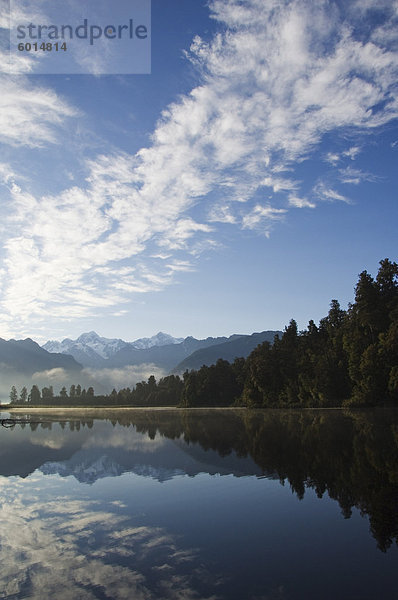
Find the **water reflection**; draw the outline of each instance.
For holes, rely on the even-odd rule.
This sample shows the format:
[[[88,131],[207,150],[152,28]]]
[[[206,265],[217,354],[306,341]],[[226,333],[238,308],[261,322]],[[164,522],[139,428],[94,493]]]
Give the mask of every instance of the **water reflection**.
[[[2,532],[2,561],[1,578],[3,598],[20,598],[27,597],[39,600],[54,598],[71,599],[113,598],[143,600],[150,598],[199,598],[192,585],[199,578],[202,586],[209,577],[203,568],[196,564],[196,552],[192,550],[181,550],[178,546],[178,540],[161,528],[145,526],[131,526],[129,516],[121,514],[125,505],[119,503],[103,506],[100,502],[71,500],[68,495],[61,495],[43,505],[43,498],[31,489],[33,496],[19,495],[18,484],[14,482],[3,496],[1,513],[3,523],[7,525]]]
[[[370,531],[380,551],[387,551],[398,538],[398,414],[394,411],[301,411],[133,411],[123,411],[92,416],[73,414],[14,415],[36,421],[0,431],[0,477],[2,529],[2,585],[6,598],[253,598],[312,598],[310,591],[294,587],[303,584],[302,572],[319,560],[319,531],[322,526],[330,548],[335,546],[343,564],[349,564],[355,537],[369,518]],[[296,567],[290,564],[288,573],[280,567],[289,551],[281,540],[288,539]],[[332,587],[321,597],[351,597]],[[368,549],[361,566],[376,564]],[[393,576],[382,562],[385,583]],[[290,486],[294,496],[287,497],[281,485]],[[301,544],[308,553],[300,567]],[[326,562],[317,566],[320,574],[331,566]],[[333,508],[339,506],[342,514],[334,521]],[[373,584],[360,575],[365,591]],[[265,574],[259,555],[273,574]],[[299,533],[297,523],[287,517],[303,519]],[[251,591],[246,593],[247,579],[251,577]],[[297,584],[290,571],[297,568]],[[240,592],[236,573],[242,574]],[[359,588],[353,578],[352,589]]]
[[[351,413],[338,411],[125,411],[109,415],[93,429],[93,418],[59,419],[55,416],[41,415],[46,422],[38,423],[38,415],[20,415],[16,418],[30,418],[35,421],[19,431],[10,432],[0,451],[0,474],[26,476],[39,467],[44,474],[57,473],[63,476],[73,475],[81,482],[91,483],[102,477],[117,476],[127,471],[164,480],[184,473],[193,476],[201,472],[276,477],[283,483],[288,482],[299,498],[303,498],[306,488],[313,488],[320,499],[325,492],[339,503],[345,518],[349,518],[353,507],[370,516],[371,530],[381,549],[386,550],[398,536],[398,415],[393,411],[360,411]],[[26,429],[36,434],[27,436]]]

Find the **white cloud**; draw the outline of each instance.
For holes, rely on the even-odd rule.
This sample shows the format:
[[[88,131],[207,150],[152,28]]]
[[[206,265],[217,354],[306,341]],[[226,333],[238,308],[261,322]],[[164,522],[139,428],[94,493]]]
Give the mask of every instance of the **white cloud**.
[[[0,75],[0,86],[2,91],[0,97],[0,127],[2,142],[14,146],[26,146],[30,148],[39,148],[51,143],[59,142],[57,131],[63,124],[65,120],[77,115],[77,111],[63,100],[52,90],[48,88],[30,85],[26,79],[14,78]]]
[[[370,173],[364,172],[359,169],[355,169],[351,167],[347,167],[344,169],[339,169],[339,175],[340,181],[345,184],[352,184],[357,185],[365,181],[372,182],[377,181],[377,177],[376,177]]]
[[[43,371],[37,372],[32,375],[32,379],[36,381],[44,381],[51,385],[58,384],[62,384],[67,383],[70,379],[70,374],[65,369],[61,368],[55,368]],[[57,390],[54,392],[57,393]]]
[[[227,223],[232,224],[236,224],[237,220],[235,216],[231,214],[230,207],[223,205],[216,205],[210,209],[208,216],[208,220],[211,222]]]
[[[345,150],[340,153],[329,152],[325,155],[324,160],[334,166],[336,166],[340,162],[349,157],[352,161],[355,160],[358,155],[361,151],[361,148],[357,146],[353,146]]]
[[[0,179],[4,184],[8,185],[12,186],[11,187],[15,185],[14,181],[16,174],[13,169],[9,164],[5,163],[0,163]]]
[[[298,182],[272,176],[268,176],[260,184],[272,188],[274,193],[282,191],[290,191],[298,189]]]
[[[38,371],[31,375],[26,375],[12,371],[7,373],[6,366],[2,367],[2,379],[0,387],[0,395],[4,399],[8,399],[11,386],[15,385],[19,391],[24,385],[29,391],[34,384],[41,388],[45,386],[52,385],[56,396],[64,385],[69,392],[69,387],[73,384],[80,384],[82,388],[87,388],[93,386],[97,394],[108,393],[118,384],[110,375],[109,379],[104,373],[102,377],[95,378],[88,368],[77,372],[69,372],[62,368],[57,368],[40,371]],[[143,374],[146,375],[146,371],[143,367]]]
[[[324,160],[334,166],[341,160],[341,156],[337,153],[332,153],[330,152],[325,155]]]
[[[296,208],[316,208],[316,203],[312,202],[305,198],[301,198],[297,196],[293,195],[289,195],[289,205]]]
[[[314,193],[316,197],[320,200],[327,201],[341,201],[350,204],[351,200],[323,182],[319,182],[314,188]]]
[[[22,1],[8,0],[10,1],[5,1],[0,4],[0,28],[9,29],[10,27],[14,27],[24,21],[37,22],[45,22],[45,16],[40,6],[40,1],[32,5],[32,3],[26,1]]]
[[[107,448],[121,448],[125,451],[136,451],[149,454],[156,453],[161,448],[167,444],[165,437],[158,433],[153,440],[148,434],[138,433],[132,428],[114,428],[104,436],[103,431],[94,429],[87,440],[82,446],[84,449],[93,448],[100,448],[105,450]],[[121,537],[126,532],[122,531],[115,534]]]
[[[18,234],[5,242],[8,285],[3,298],[3,306],[8,314],[24,323],[46,317],[50,305],[52,315],[62,319],[78,318],[123,302],[127,295],[161,289],[172,282],[175,274],[193,269],[188,257],[178,258],[178,251],[197,253],[201,236],[211,233],[212,228],[183,215],[185,206],[190,204],[189,196],[182,196],[176,187],[175,202],[159,202],[157,181],[146,182],[151,189],[147,191],[144,186],[137,190],[140,177],[137,167],[137,158],[125,155],[101,157],[88,163],[89,174],[86,188],[73,187],[56,196],[34,197],[15,185],[11,191],[14,204],[13,223],[17,225]],[[146,253],[149,242],[159,248],[173,251],[166,262],[160,254]],[[117,263],[135,257],[135,262],[129,267],[120,267]],[[190,239],[195,237],[195,243],[190,246]]]
[[[211,16],[220,22],[220,31],[208,44],[196,36],[188,56],[196,67],[200,80],[194,89],[164,110],[152,134],[150,145],[132,156],[125,153],[104,154],[86,162],[87,182],[56,195],[35,197],[22,187],[11,188],[16,210],[12,230],[5,244],[6,289],[2,307],[6,317],[12,315],[16,328],[40,321],[50,313],[56,318],[75,319],[110,309],[115,313],[131,294],[159,290],[175,281],[175,273],[193,268],[196,255],[216,245],[216,223],[226,223],[270,234],[271,224],[286,217],[289,208],[314,207],[314,202],[304,199],[300,181],[275,174],[292,170],[315,151],[325,134],[356,130],[358,140],[361,133],[370,131],[398,117],[396,89],[398,62],[396,47],[383,41],[382,31],[391,32],[396,22],[392,12],[378,25],[378,35],[359,38],[355,33],[356,13],[334,2],[254,0],[214,0],[210,2]],[[58,128],[77,112],[52,91],[7,79],[0,118],[4,138],[9,144],[34,147],[56,142]],[[362,146],[349,144],[338,153],[328,153],[324,159],[334,165],[357,156]],[[321,184],[314,189],[318,199],[350,201],[331,185]],[[264,206],[257,200],[268,186],[279,199],[275,208],[272,196]],[[158,258],[165,253],[171,257],[166,260]],[[129,272],[119,270],[129,263]]]
[[[352,146],[354,147],[351,147],[347,150],[343,152],[343,155],[348,157],[352,160],[355,160],[357,156],[361,151],[361,148],[357,146]]]
[[[102,387],[109,393],[114,388],[117,390],[128,387],[133,388],[137,382],[145,381],[153,374],[157,380],[166,375],[166,371],[153,364],[149,364],[131,365],[119,368],[105,368],[101,369],[87,368],[83,369],[82,375],[87,376],[95,382],[99,382]]]
[[[287,211],[286,209],[278,209],[268,205],[264,206],[257,204],[250,213],[247,214],[243,219],[243,227],[247,229],[256,229],[260,230],[268,237],[270,233],[272,222],[283,219]]]

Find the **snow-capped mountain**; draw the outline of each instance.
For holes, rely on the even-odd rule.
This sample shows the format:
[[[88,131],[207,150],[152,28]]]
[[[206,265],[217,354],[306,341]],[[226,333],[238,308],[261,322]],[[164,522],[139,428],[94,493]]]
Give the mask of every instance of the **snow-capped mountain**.
[[[50,353],[55,352],[72,355],[77,361],[85,366],[100,367],[112,356],[117,352],[129,344],[121,339],[111,339],[100,337],[96,332],[93,331],[83,334],[75,340],[67,338],[61,342],[55,341],[49,341],[42,347]]]
[[[131,346],[138,349],[147,349],[151,347],[155,346],[159,347],[171,344],[178,344],[184,341],[184,338],[176,338],[166,333],[160,332],[150,338],[141,338],[131,342]]]
[[[159,445],[159,440],[154,443],[154,448],[148,453],[148,440],[144,434],[137,434],[132,427],[129,431],[129,440],[134,439],[134,449],[128,449],[123,446],[111,446],[107,444],[108,435],[115,442],[119,438],[113,437],[117,429],[102,429],[101,444],[82,448],[65,460],[47,460],[39,467],[41,472],[46,475],[58,474],[62,477],[74,476],[79,482],[89,484],[106,477],[117,477],[127,472],[157,480],[163,482],[184,474],[195,476],[201,473],[242,476],[247,475],[265,475],[264,471],[255,463],[251,457],[239,457],[234,450],[227,456],[221,456],[216,450],[206,450],[198,443],[188,444],[181,439],[173,439],[163,438]]]
[[[129,344],[121,339],[100,337],[96,332],[92,331],[91,332],[80,335],[76,342],[82,346],[90,348],[103,358],[108,359],[121,349],[127,346]]]
[[[106,477],[117,477],[126,472],[130,472],[145,477],[150,477],[161,482],[169,480],[178,475],[185,475],[184,470],[176,468],[167,468],[160,466],[155,467],[145,464],[134,464],[128,467],[119,463],[110,456],[104,454],[95,459],[90,459],[90,457],[75,464],[74,460],[59,462],[47,462],[40,467],[41,472],[46,475],[58,474],[62,477],[74,476],[81,483],[91,484],[100,479]]]
[[[59,353],[72,355],[76,361],[85,366],[94,367],[101,367],[106,366],[106,362],[122,349],[129,348],[138,350],[150,348],[156,346],[162,346],[181,343],[184,338],[175,338],[168,334],[161,332],[150,338],[141,338],[131,342],[127,342],[121,339],[115,338],[107,338],[99,336],[96,332],[92,331],[81,335],[75,340],[66,337],[62,342],[56,341],[48,341],[42,347],[50,353]]]

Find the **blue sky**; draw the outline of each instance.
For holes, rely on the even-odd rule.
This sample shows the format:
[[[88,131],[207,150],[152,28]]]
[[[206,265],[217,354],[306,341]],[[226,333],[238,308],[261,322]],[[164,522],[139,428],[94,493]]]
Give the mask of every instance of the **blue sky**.
[[[398,2],[394,0],[323,1],[319,0],[152,0],[152,67],[150,75],[121,75],[75,74],[36,75],[32,57],[25,56],[24,68],[31,74],[9,75],[3,50],[0,103],[1,158],[0,163],[0,336],[6,338],[63,339],[92,329],[105,336],[131,340],[163,330],[177,336],[205,337],[283,328],[294,317],[302,330],[311,318],[317,321],[326,314],[332,297],[348,306],[358,274],[365,268],[375,275],[381,258],[397,259],[397,219],[398,97]],[[20,9],[19,20],[29,5],[21,1],[12,4]],[[129,2],[116,1],[128,15]],[[47,2],[39,0],[34,9],[44,9]]]

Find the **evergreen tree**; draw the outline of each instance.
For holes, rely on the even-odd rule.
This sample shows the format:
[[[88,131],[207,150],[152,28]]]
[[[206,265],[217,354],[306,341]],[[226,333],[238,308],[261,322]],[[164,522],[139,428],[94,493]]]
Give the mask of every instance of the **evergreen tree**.
[[[24,386],[23,386],[20,393],[20,401],[21,403],[25,403],[27,400],[28,395],[27,388]]]
[[[396,398],[395,369],[398,365],[397,333],[398,299],[398,264],[385,259],[380,262],[379,271],[375,281],[364,271],[360,276],[356,289],[355,302],[349,309],[344,338],[344,345],[348,355],[349,374],[353,384],[353,391],[350,403],[358,405],[376,405]]]
[[[35,404],[36,404],[40,403],[41,397],[40,391],[37,385],[33,385],[31,389],[30,393],[28,397],[28,402]]]
[[[48,386],[50,387],[43,387],[42,392],[42,400],[45,402],[51,402],[54,397],[53,386]]]
[[[13,404],[17,403],[18,399],[18,393],[16,387],[13,385],[12,387],[9,395],[10,401]]]

